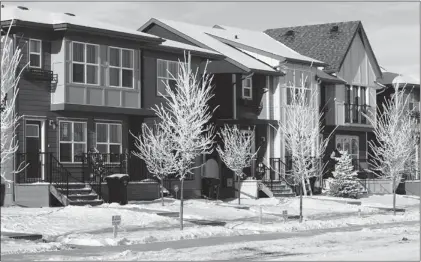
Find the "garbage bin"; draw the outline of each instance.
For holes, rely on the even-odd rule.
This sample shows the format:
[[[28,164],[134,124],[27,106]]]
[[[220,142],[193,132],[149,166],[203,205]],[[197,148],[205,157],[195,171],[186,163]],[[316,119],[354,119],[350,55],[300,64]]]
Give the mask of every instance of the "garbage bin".
[[[129,180],[129,176],[126,174],[116,174],[108,176],[105,179],[107,183],[109,195],[109,201],[107,202],[111,203],[115,202],[124,205],[128,203],[127,194],[127,187]]]
[[[5,184],[1,184],[1,193],[0,191],[1,195],[1,206],[5,205],[4,204],[5,194]]]

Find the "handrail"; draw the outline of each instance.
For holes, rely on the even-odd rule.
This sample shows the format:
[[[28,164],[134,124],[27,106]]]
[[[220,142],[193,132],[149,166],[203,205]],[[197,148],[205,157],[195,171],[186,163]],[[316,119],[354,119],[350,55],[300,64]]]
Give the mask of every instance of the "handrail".
[[[71,174],[55,156],[51,153],[49,153],[50,157],[50,163],[49,168],[50,184],[52,184],[58,187],[63,189],[64,186],[66,190],[66,197],[68,197],[69,193],[69,178],[77,182],[83,182],[78,179]],[[56,175],[54,174],[58,174],[58,176]]]

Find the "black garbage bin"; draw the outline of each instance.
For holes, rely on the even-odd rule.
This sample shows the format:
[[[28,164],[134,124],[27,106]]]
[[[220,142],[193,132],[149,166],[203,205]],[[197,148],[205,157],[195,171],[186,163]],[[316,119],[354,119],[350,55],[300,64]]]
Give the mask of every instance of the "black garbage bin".
[[[4,204],[5,194],[5,184],[1,184],[1,206],[5,205]]]
[[[111,203],[115,202],[124,205],[128,203],[127,192],[127,187],[129,180],[129,176],[126,174],[115,174],[113,175],[107,176],[105,179],[107,183],[109,195],[108,194],[109,198],[108,202]]]

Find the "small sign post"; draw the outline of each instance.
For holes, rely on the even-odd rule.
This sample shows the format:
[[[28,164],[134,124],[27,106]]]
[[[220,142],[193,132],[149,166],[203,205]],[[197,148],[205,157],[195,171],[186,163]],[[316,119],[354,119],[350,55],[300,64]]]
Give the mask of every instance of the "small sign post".
[[[263,207],[259,206],[259,223],[262,224],[262,208]]]
[[[114,238],[118,237],[117,236],[117,226],[121,224],[121,216],[119,215],[115,215],[113,216],[112,217],[112,222],[113,228]]]
[[[361,217],[361,209],[358,209],[358,216]]]
[[[287,210],[283,210],[282,213],[282,215],[284,219],[284,221],[287,221],[288,219],[288,214]]]
[[[174,188],[173,188],[176,194],[176,199],[178,199],[178,193],[179,189],[178,185],[174,185]]]

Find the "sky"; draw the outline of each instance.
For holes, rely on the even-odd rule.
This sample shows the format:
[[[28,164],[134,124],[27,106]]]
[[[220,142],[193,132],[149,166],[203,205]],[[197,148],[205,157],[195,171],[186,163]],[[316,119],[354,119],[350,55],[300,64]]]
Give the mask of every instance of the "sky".
[[[1,1],[6,5],[19,5],[58,12],[69,12],[82,17],[87,16],[101,21],[114,23],[128,28],[137,29],[152,17],[188,22],[208,26],[219,24],[254,30],[263,30],[271,28],[345,21],[361,20],[380,66],[389,71],[407,75],[419,80],[420,76],[420,2],[316,2],[312,1],[302,2],[234,2],[187,1],[181,2],[169,1],[105,2],[57,1],[51,2],[25,1]]]

